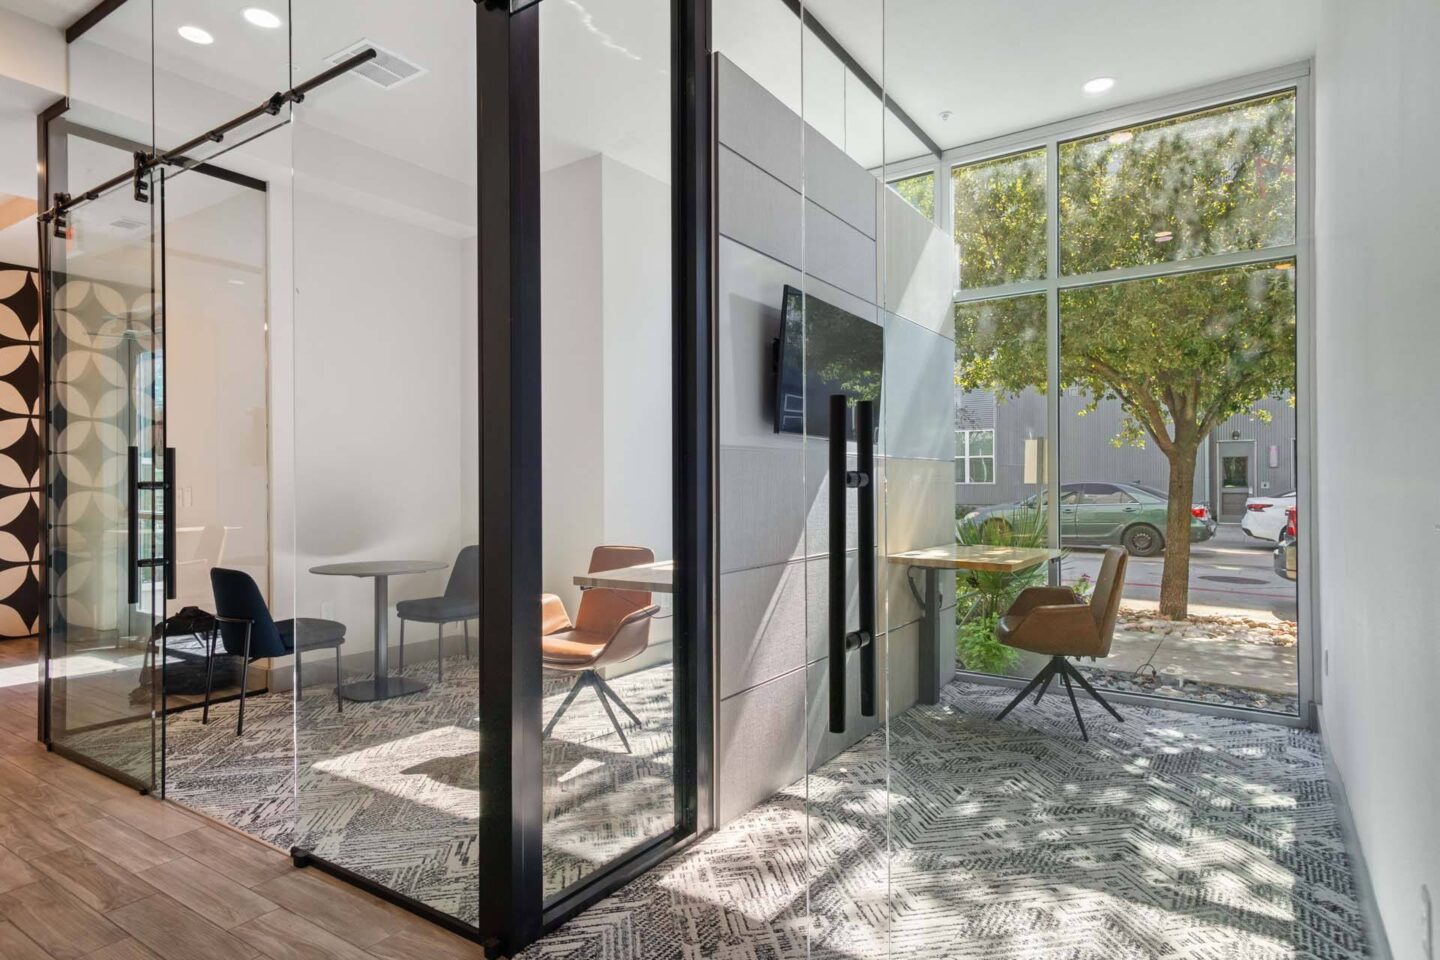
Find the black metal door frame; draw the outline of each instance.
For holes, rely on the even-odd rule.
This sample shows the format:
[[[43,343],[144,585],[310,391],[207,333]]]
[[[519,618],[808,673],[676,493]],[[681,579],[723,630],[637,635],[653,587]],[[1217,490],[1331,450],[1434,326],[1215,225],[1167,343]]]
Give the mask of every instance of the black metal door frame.
[[[539,13],[544,0],[513,6],[505,0],[486,0],[480,11],[478,47],[480,282],[482,633],[485,639],[481,700],[483,730],[481,850],[505,850],[504,865],[486,855],[497,883],[482,902],[482,927],[496,931],[496,948],[512,954],[692,842],[713,826],[714,422],[713,391],[713,159],[710,0],[671,0],[672,248],[672,389],[675,591],[675,828],[545,903],[542,891],[541,660],[538,640],[542,529],[541,460]]]

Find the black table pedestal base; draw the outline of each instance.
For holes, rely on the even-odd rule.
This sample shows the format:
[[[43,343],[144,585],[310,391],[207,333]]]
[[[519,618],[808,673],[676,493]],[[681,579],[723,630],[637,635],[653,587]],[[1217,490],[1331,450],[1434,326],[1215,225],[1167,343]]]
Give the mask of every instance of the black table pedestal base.
[[[422,692],[429,689],[429,685],[420,681],[404,677],[390,676],[392,677],[352,682],[342,685],[340,689],[341,695],[344,699],[359,702],[373,702]]]

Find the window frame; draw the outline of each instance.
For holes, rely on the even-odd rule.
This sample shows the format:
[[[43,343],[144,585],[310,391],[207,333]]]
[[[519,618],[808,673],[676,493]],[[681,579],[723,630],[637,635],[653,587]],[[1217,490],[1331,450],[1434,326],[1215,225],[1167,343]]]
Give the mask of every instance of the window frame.
[[[1306,60],[945,150],[937,160],[928,156],[886,166],[886,179],[898,179],[934,169],[936,226],[953,239],[952,168],[1037,150],[1046,154],[1046,278],[987,287],[960,288],[958,257],[953,269],[954,304],[972,303],[1044,294],[1047,301],[1047,389],[1050,398],[1060,396],[1060,291],[1292,260],[1296,271],[1297,373],[1297,449],[1294,464],[1300,522],[1311,532],[1300,545],[1298,682],[1299,717],[1275,714],[1273,722],[1317,729],[1322,690],[1320,668],[1324,655],[1315,585],[1319,583],[1320,532],[1312,517],[1317,482],[1315,466],[1315,368],[1313,234],[1314,130],[1313,63]],[[1296,174],[1295,243],[1066,276],[1060,272],[1059,152],[1061,144],[1289,91],[1295,96]],[[1052,470],[1047,478],[1047,524],[1053,542],[1060,527],[1060,476]],[[1254,717],[1250,710],[1191,704],[1186,707],[1222,716]],[[1060,438],[1059,403],[1047,403],[1047,433],[1050,438]],[[1058,463],[1056,443],[1050,442],[1047,455]]]
[[[963,436],[963,453],[957,443],[956,463],[963,465],[963,478],[956,477],[956,484],[992,486],[997,483],[996,468],[995,427],[988,428],[957,428],[956,433]],[[991,450],[989,454],[971,454],[971,442],[972,434],[985,433],[990,434]],[[971,460],[990,460],[990,480],[971,480]]]

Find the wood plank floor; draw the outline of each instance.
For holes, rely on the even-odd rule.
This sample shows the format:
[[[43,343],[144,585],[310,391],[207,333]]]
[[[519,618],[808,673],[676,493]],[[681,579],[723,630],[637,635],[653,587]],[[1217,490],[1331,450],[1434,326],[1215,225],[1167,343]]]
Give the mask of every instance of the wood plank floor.
[[[177,806],[149,798],[49,752],[36,739],[37,683],[15,682],[36,659],[35,641],[0,641],[0,763],[0,956],[8,960],[237,960],[409,960],[469,960],[483,957],[481,948],[392,905],[315,870],[297,870],[285,854]]]

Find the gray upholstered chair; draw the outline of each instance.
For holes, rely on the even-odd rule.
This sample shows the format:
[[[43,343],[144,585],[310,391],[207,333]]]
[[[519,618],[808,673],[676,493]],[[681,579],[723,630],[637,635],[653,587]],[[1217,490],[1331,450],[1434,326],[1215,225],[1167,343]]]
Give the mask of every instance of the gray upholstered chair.
[[[443,596],[398,601],[396,607],[400,622],[399,651],[399,669],[404,669],[405,622],[409,621],[437,624],[437,661],[439,681],[443,681],[443,627],[450,622],[462,622],[466,657],[471,657],[468,621],[479,617],[480,548],[476,544],[462,547],[456,558]]]
[[[1001,720],[1038,685],[1037,704],[1056,675],[1060,676],[1067,690],[1083,739],[1089,739],[1071,684],[1072,678],[1116,719],[1124,721],[1118,713],[1068,661],[1067,657],[1106,658],[1110,650],[1125,577],[1127,554],[1123,547],[1112,547],[1106,551],[1089,603],[1084,602],[1068,587],[1032,587],[1021,592],[997,626],[999,642],[1013,648],[1050,655],[1050,661],[996,718]]]

